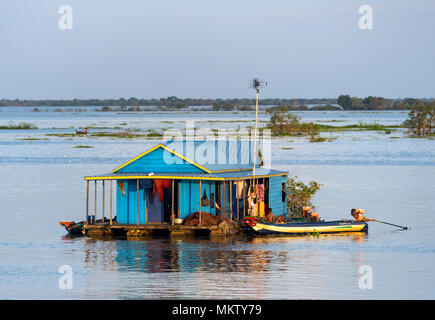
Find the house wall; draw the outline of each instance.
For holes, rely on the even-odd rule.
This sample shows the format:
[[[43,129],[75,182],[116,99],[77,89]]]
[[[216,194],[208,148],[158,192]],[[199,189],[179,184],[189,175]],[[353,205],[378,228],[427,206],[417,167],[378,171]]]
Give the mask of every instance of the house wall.
[[[286,203],[282,201],[282,184],[286,182],[287,176],[277,176],[275,177],[270,177],[269,180],[269,207],[272,208],[272,212],[275,216],[282,215],[282,214],[286,215],[287,210],[286,209]]]
[[[137,180],[120,180],[116,182],[117,188],[116,194],[117,200],[117,221],[122,224],[137,224]],[[139,224],[145,224],[146,197],[145,193],[143,188],[139,188]],[[120,182],[124,184],[125,196],[122,192],[120,186]]]
[[[181,180],[179,184],[179,208],[180,218],[184,219],[190,214],[198,211],[200,198],[202,198],[205,192],[210,203],[213,207],[208,206],[206,207],[202,206],[201,211],[210,213],[215,214],[214,203],[211,203],[211,193],[214,193],[214,197],[216,200],[215,187],[215,181],[209,181],[205,180],[201,182],[201,194],[199,191],[199,181],[193,180]]]
[[[199,192],[199,180],[180,180],[178,197],[180,218],[184,219],[190,214],[198,211],[200,198],[202,198],[205,192],[210,203],[207,207],[202,206],[200,210],[216,215],[216,210],[212,201],[211,194],[214,193],[214,201],[216,201],[216,182],[205,180],[201,181],[201,192]],[[136,180],[120,180],[116,182],[117,212],[117,219],[120,224],[137,224],[137,184]],[[286,214],[286,202],[282,200],[282,184],[286,182],[287,176],[269,177],[269,206],[272,210],[275,216]],[[146,224],[146,200],[147,194],[141,185],[139,191],[139,224]],[[229,215],[230,207],[230,193],[229,182],[226,180],[225,191],[225,212]],[[235,219],[237,215],[236,210],[235,185],[233,185],[233,199],[232,203],[233,209],[233,218]],[[243,201],[239,200],[239,217],[243,216]],[[223,204],[223,183],[220,183],[221,201],[221,207]],[[121,192],[119,182],[124,183],[125,195]]]

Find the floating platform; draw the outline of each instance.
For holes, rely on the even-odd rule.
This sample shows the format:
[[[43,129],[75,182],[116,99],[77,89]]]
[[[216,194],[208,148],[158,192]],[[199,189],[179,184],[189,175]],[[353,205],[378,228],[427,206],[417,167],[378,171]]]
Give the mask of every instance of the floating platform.
[[[118,236],[141,237],[156,235],[177,236],[193,236],[198,235],[223,236],[233,234],[236,229],[235,226],[230,227],[230,232],[228,232],[228,228],[224,230],[218,226],[188,226],[182,225],[160,224],[133,225],[129,224],[119,224],[97,223],[95,224],[88,224],[83,226],[83,234],[90,236]]]

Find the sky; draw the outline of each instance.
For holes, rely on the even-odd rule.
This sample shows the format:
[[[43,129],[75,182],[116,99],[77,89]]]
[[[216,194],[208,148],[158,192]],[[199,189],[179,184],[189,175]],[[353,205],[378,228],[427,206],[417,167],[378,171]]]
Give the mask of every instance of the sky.
[[[435,1],[431,0],[186,0],[37,0],[0,0],[0,99],[22,99],[153,98],[176,96],[180,98],[240,98],[253,97],[254,93],[248,86],[248,80],[257,77],[267,81],[269,86],[262,91],[262,98],[334,98],[342,94],[361,97],[372,95],[393,98],[413,97],[418,98],[435,97]],[[373,9],[373,30],[361,29],[359,7],[367,4]],[[63,16],[58,12],[62,4],[72,7],[72,29],[59,29],[59,21]]]

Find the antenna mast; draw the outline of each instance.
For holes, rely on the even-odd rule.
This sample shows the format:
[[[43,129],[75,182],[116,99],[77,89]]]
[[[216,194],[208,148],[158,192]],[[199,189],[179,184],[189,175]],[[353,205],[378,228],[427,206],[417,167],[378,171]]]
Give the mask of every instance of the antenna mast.
[[[257,78],[254,78],[254,79],[250,81],[250,87],[255,89],[256,91],[256,112],[255,117],[254,138],[254,149],[253,174],[253,182],[254,194],[256,194],[255,181],[255,171],[257,156],[257,148],[256,144],[257,140],[258,115],[258,109],[259,89],[262,87],[266,87],[268,83],[264,81]]]

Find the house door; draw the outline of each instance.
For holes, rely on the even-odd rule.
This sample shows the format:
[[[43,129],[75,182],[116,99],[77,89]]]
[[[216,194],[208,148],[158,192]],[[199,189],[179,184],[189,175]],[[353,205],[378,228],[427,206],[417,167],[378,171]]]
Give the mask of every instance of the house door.
[[[153,188],[147,188],[146,191],[146,205],[147,211],[148,223],[160,223],[164,221],[164,208],[163,201],[161,201],[160,202],[158,193],[156,192],[155,196],[153,198]]]

